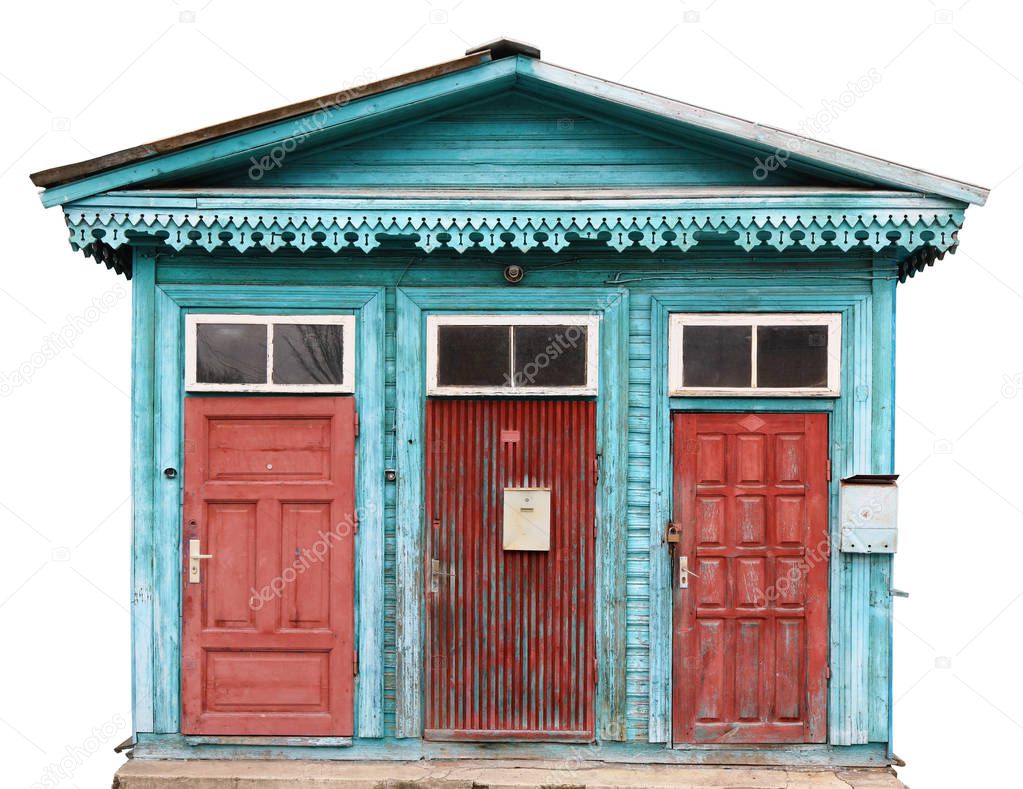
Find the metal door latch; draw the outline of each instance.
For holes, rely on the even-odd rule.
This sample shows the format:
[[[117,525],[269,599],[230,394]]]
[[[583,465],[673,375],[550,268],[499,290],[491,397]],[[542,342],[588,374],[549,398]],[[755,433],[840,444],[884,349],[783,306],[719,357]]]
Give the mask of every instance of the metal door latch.
[[[213,558],[211,554],[201,554],[200,539],[190,539],[188,556],[189,558],[189,584],[201,583],[201,569],[200,560]]]
[[[688,565],[688,557],[684,555],[679,555],[679,566],[678,571],[679,575],[678,586],[679,589],[688,589],[688,577],[691,575],[695,577],[699,577],[697,574],[689,570]]]

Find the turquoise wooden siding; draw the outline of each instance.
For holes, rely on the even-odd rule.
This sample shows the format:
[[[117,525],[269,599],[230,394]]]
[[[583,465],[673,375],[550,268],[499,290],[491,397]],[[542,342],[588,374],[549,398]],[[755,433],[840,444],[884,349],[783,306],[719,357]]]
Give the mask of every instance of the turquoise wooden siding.
[[[371,257],[248,257],[160,256],[151,275],[136,275],[136,359],[147,359],[147,343],[154,343],[172,359],[180,360],[166,344],[171,332],[165,319],[148,332],[149,291],[159,299],[186,297],[211,308],[225,298],[236,310],[325,306],[348,310],[380,292],[380,395],[360,400],[363,441],[379,441],[376,470],[399,467],[394,430],[400,378],[396,368],[398,288],[410,295],[448,285],[449,309],[461,309],[473,286],[505,295],[502,310],[551,309],[558,301],[558,288],[627,291],[627,335],[622,362],[627,365],[627,427],[620,457],[625,466],[625,543],[618,562],[624,563],[624,626],[619,634],[624,650],[622,697],[602,695],[604,739],[663,742],[667,735],[670,640],[666,556],[660,539],[670,506],[670,448],[658,427],[672,407],[828,409],[843,426],[833,450],[837,474],[889,470],[891,461],[891,350],[894,301],[891,266],[884,260],[825,253],[811,259],[764,254],[741,262],[712,248],[680,258],[582,253],[568,266],[545,255],[503,256],[472,262],[435,253],[428,258],[387,252]],[[686,309],[841,309],[847,313],[846,361],[852,363],[839,400],[764,400],[670,401],[666,395],[666,314],[684,304]],[[832,605],[835,643],[832,656],[831,737],[834,743],[886,742],[888,729],[890,598],[888,594],[889,557],[867,557],[861,569],[853,558],[834,562]],[[146,461],[147,424],[142,424],[137,441],[136,580],[139,614],[136,623],[136,714],[138,731],[175,732],[177,687],[176,581],[169,574],[149,593],[153,569],[138,552],[176,564],[178,514],[173,496],[163,497],[157,527],[149,531],[139,519],[150,518],[144,475],[171,463]],[[377,529],[382,540],[380,561],[380,637],[376,648],[361,653],[360,704],[378,699],[378,709],[359,709],[359,731],[374,736],[408,734],[413,723],[402,720],[399,686],[396,486],[378,477],[383,510]],[[524,290],[504,284],[500,269],[510,261],[526,265],[528,288],[552,288],[540,306],[534,298],[516,304],[514,295]],[[174,444],[174,391],[168,389],[162,402],[165,440]],[[143,380],[136,385],[141,403],[150,389]],[[362,689],[361,683],[376,683],[380,691]],[[316,292],[315,302],[296,294]],[[161,664],[146,674],[158,654]]]
[[[200,178],[171,178],[164,186],[261,187],[314,187],[391,189],[393,194],[416,188],[514,187],[709,186],[821,185],[824,181],[790,169],[778,169],[766,178],[754,178],[754,159],[749,155],[741,156],[632,125],[595,118],[563,102],[555,103],[513,91],[489,100],[388,129],[360,139],[303,150],[301,146],[286,155],[280,167],[237,167],[229,174],[207,174]]]

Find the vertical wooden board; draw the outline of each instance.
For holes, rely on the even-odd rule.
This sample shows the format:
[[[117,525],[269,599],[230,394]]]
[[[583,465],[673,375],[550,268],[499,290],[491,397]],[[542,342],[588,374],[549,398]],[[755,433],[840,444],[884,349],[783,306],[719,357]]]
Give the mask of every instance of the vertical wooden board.
[[[627,290],[606,297],[602,325],[598,437],[601,494],[598,498],[598,515],[597,582],[600,593],[597,598],[598,640],[598,734],[601,740],[622,741],[627,737],[626,702],[626,660],[627,594],[625,566],[627,487],[628,402],[629,394],[627,360],[628,356],[629,304]]]
[[[894,469],[895,373],[896,265],[890,260],[876,258],[872,286],[873,333],[872,382],[872,456],[873,470],[878,473],[892,473]],[[871,601],[870,636],[868,738],[870,742],[891,742],[893,619],[893,598],[890,594],[894,556],[877,554],[871,558]]]
[[[132,495],[132,593],[131,597],[133,730],[136,734],[154,732],[154,643],[155,629],[153,606],[153,528],[155,469],[154,446],[155,288],[155,254],[149,249],[134,249],[133,254],[132,304],[132,458],[131,473]]]
[[[421,308],[400,288],[397,292],[396,363],[396,379],[403,383],[397,389],[395,428],[398,477],[396,508],[398,515],[396,523],[395,576],[396,587],[395,626],[395,737],[418,737],[422,734],[421,673],[423,664],[421,594],[422,585],[423,459],[422,438],[424,434],[422,403],[424,388],[423,373]]]
[[[156,325],[155,413],[160,415],[155,432],[155,516],[153,522],[154,541],[153,546],[155,564],[160,570],[154,578],[154,614],[158,629],[154,638],[154,682],[155,732],[177,732],[180,725],[180,637],[181,597],[180,574],[170,570],[181,566],[180,541],[180,512],[183,480],[182,433],[182,369],[183,359],[182,314],[180,309],[161,287],[156,287]],[[178,474],[169,479],[161,472],[167,468],[175,469]]]
[[[359,665],[356,704],[357,723],[356,734],[363,738],[384,736],[384,506],[384,387],[385,383],[384,324],[385,295],[381,289],[363,304],[357,315],[356,403],[360,421],[360,433],[357,439],[357,512],[360,526],[356,541],[356,575]]]
[[[671,736],[671,585],[669,556],[664,543],[665,528],[671,517],[671,436],[668,427],[667,351],[668,311],[658,298],[651,296],[650,301],[650,380],[649,425],[651,492],[648,527],[649,575],[649,742],[668,743]]]

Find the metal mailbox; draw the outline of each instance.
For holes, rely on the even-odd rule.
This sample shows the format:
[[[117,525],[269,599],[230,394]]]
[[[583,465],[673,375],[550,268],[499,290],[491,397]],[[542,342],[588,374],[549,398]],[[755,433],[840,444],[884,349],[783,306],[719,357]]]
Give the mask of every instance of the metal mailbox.
[[[841,480],[840,497],[841,551],[848,553],[895,553],[897,546],[897,475],[855,475]]]
[[[550,551],[550,542],[551,490],[547,488],[505,488],[503,504],[503,550],[538,551]]]

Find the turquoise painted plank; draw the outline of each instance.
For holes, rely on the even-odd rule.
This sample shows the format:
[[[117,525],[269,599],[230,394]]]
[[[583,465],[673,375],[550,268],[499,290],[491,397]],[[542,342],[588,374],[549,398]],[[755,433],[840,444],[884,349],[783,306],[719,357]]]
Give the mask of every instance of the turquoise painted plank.
[[[945,213],[961,210],[961,205],[948,199],[891,192],[839,192],[780,195],[775,194],[735,195],[733,190],[700,190],[689,196],[674,191],[653,195],[632,194],[616,195],[606,193],[572,197],[542,198],[532,192],[513,199],[495,193],[466,196],[352,197],[344,193],[311,189],[298,193],[272,189],[255,194],[210,187],[195,187],[175,193],[141,190],[128,190],[108,192],[73,201],[64,208],[71,212],[109,208],[143,210],[180,211],[198,208],[263,211],[279,208],[292,208],[385,211],[389,210],[474,212],[483,209],[499,212],[578,211],[614,211],[627,209],[684,210],[697,206],[726,210],[745,209],[759,213],[820,208],[852,212],[917,211]],[[862,252],[838,253],[827,248],[798,256],[810,263],[832,259],[845,265],[858,259]],[[718,264],[737,268],[761,258],[756,251],[740,261],[721,257],[718,249]],[[706,255],[704,248],[698,247],[685,254],[686,261]],[[283,250],[276,255],[286,256],[289,251]],[[659,256],[653,255],[644,259],[656,260]],[[196,258],[185,252],[183,257]],[[342,252],[335,260],[345,258]],[[378,252],[373,260],[381,260]]]
[[[154,360],[155,308],[155,255],[152,250],[136,249],[133,255],[132,304],[132,454],[131,474],[132,496],[132,563],[131,616],[133,729],[135,733],[154,732],[154,623],[153,600],[153,490],[156,474],[154,459]]]
[[[155,511],[153,525],[154,580],[154,620],[159,630],[154,641],[154,699],[156,732],[177,732],[180,726],[180,689],[181,547],[183,459],[182,371],[184,362],[183,320],[180,307],[158,286],[156,292],[156,350],[154,414],[158,415],[155,432]],[[177,471],[175,478],[167,478],[162,471],[168,467]]]
[[[646,743],[603,743],[598,747],[543,743],[504,743],[482,744],[430,742],[408,739],[356,740],[349,746],[292,746],[276,744],[274,737],[265,745],[217,745],[178,735],[143,735],[133,752],[135,759],[318,759],[343,761],[382,760],[418,761],[425,759],[542,759],[584,764],[589,763],[746,765],[751,764],[808,767],[881,767],[892,763],[883,747],[877,744],[848,747],[834,747],[826,745],[796,745],[767,749],[752,747],[692,746],[685,749],[669,749]]]
[[[360,737],[384,737],[384,688],[383,679],[384,659],[384,467],[383,446],[384,424],[384,345],[385,293],[381,289],[359,307],[357,320],[356,401],[360,422],[360,431],[357,441],[357,514],[359,527],[356,539],[356,592],[357,598],[359,670],[356,701],[357,733]]]
[[[395,611],[395,736],[400,737],[419,737],[422,731],[423,624],[421,606],[423,589],[422,562],[422,536],[424,512],[424,460],[422,442],[424,434],[423,400],[424,385],[421,308],[407,291],[399,289],[397,293],[396,360],[395,378],[403,383],[397,390],[395,429],[397,472],[397,503],[395,565],[396,602]]]
[[[626,707],[627,681],[625,660],[627,639],[626,616],[628,601],[624,568],[624,554],[627,541],[625,512],[628,463],[627,447],[628,427],[628,371],[629,303],[627,291],[612,291],[602,294],[604,303],[600,355],[600,392],[597,399],[602,421],[597,435],[600,454],[600,488],[597,505],[598,524],[597,543],[597,590],[596,603],[598,672],[597,709],[598,737],[603,740],[622,741],[629,737]],[[551,295],[547,309],[553,309],[560,300],[556,292]]]
[[[883,257],[875,263],[875,272],[890,279],[874,279],[872,299],[873,314],[872,435],[872,462],[875,473],[892,473],[894,469],[895,373],[895,325],[896,263]],[[868,739],[873,742],[891,743],[893,601],[891,591],[894,556],[876,555],[871,557],[870,601],[870,627]]]
[[[671,736],[672,612],[670,559],[664,540],[666,525],[672,518],[672,456],[670,423],[667,414],[669,406],[667,373],[668,365],[668,322],[669,310],[657,296],[650,298],[650,407],[657,410],[649,417],[650,498],[647,545],[649,556],[649,709],[648,738],[651,743],[669,743]]]

